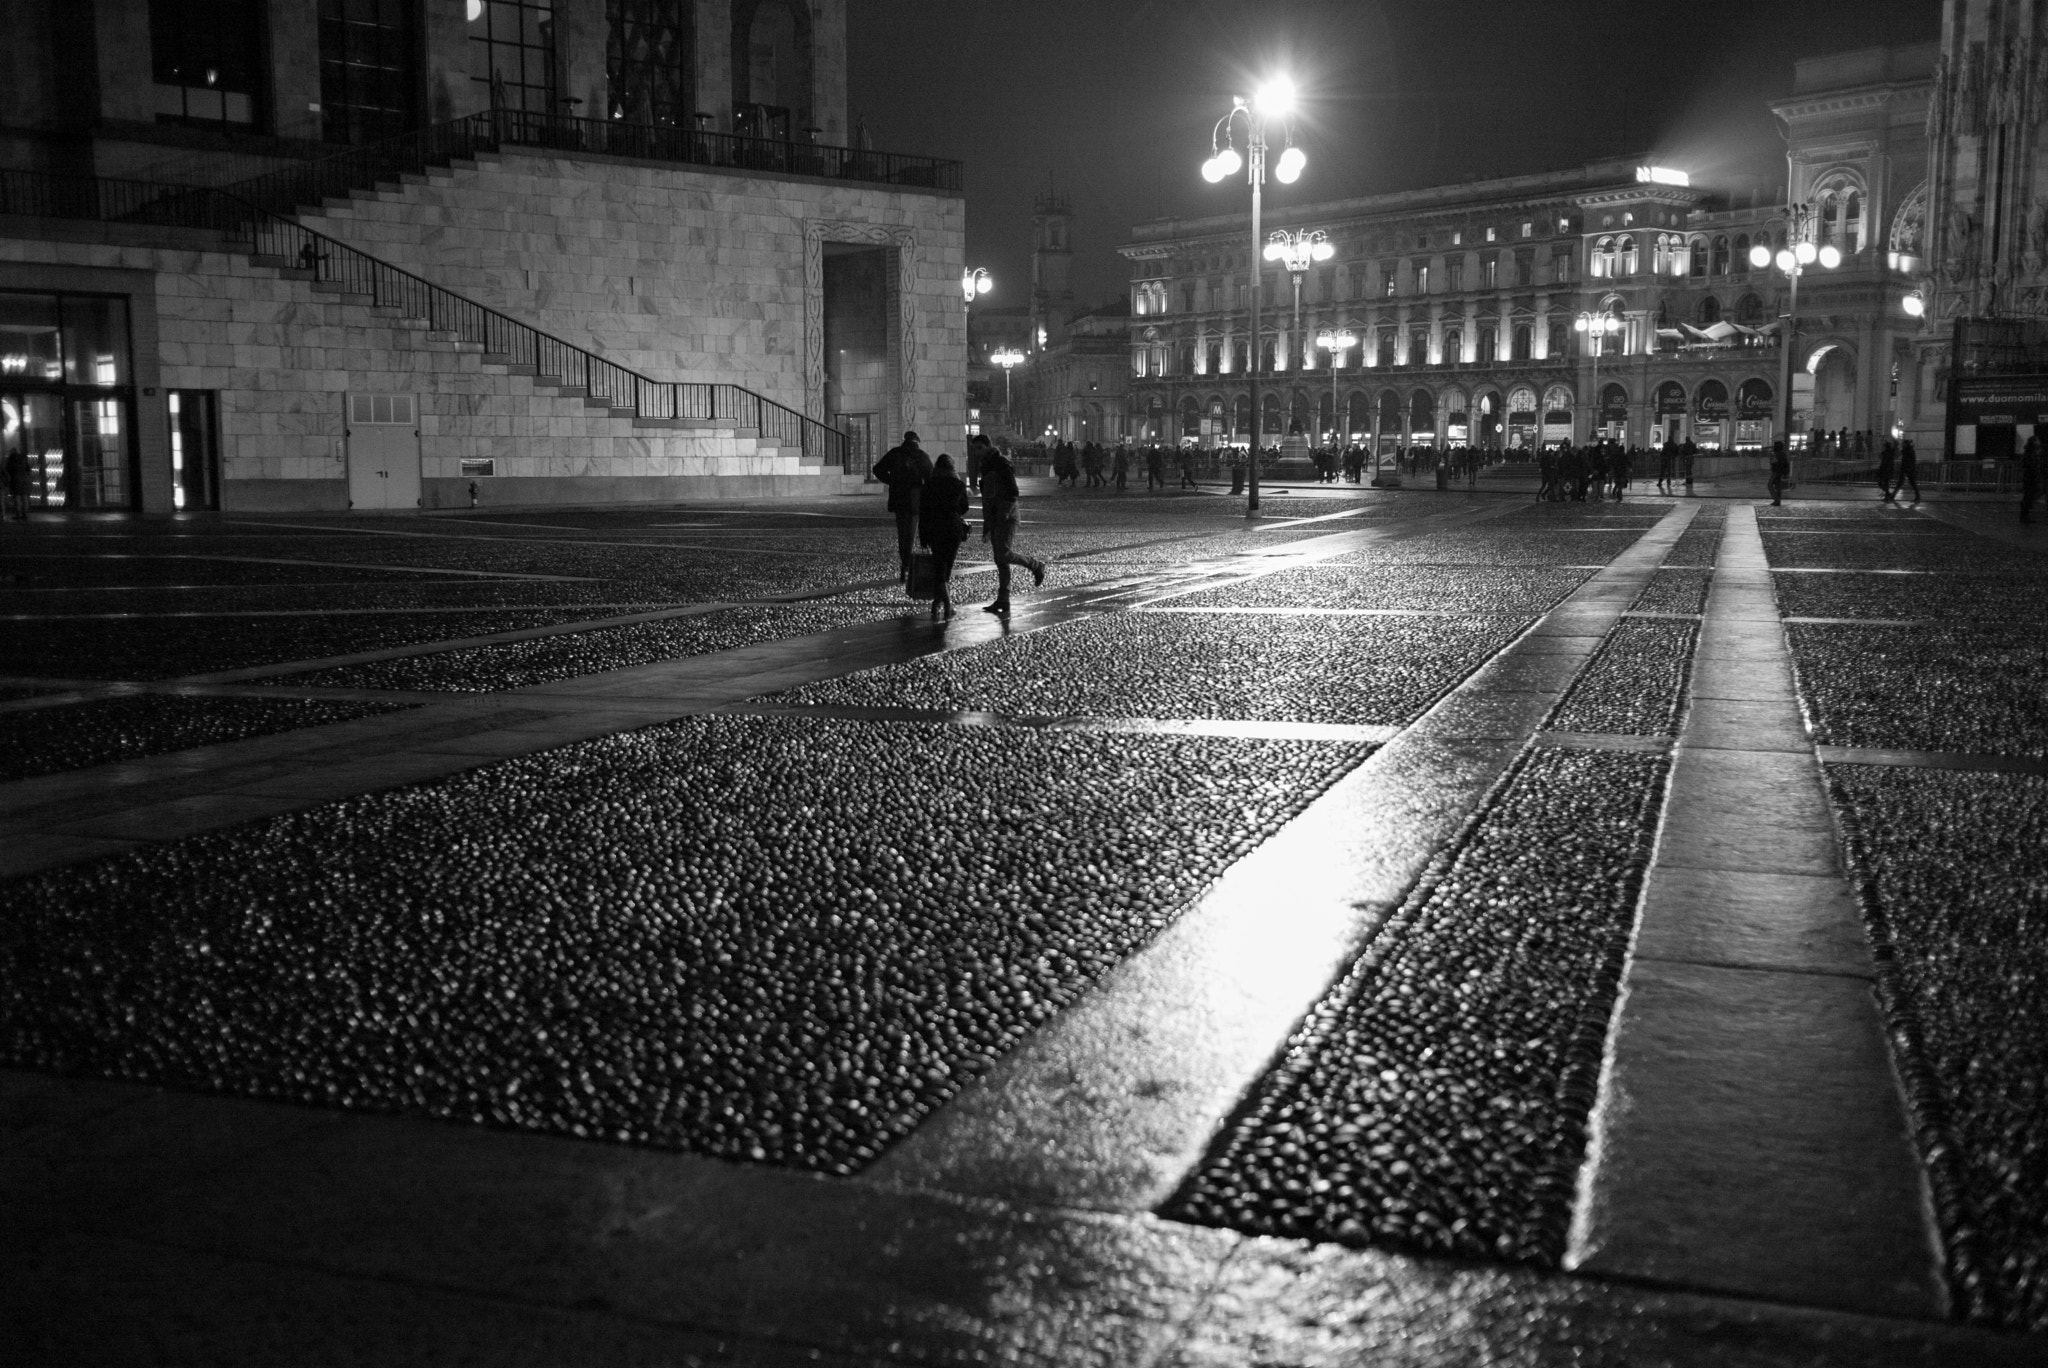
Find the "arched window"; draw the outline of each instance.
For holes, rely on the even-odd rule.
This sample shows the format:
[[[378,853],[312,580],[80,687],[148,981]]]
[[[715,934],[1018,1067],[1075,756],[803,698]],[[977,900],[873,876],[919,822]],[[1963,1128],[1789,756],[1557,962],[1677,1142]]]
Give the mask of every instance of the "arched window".
[[[1716,276],[1728,274],[1730,245],[1727,235],[1718,235],[1713,239],[1711,273]]]
[[[1750,240],[1747,234],[1738,234],[1734,240],[1733,246],[1732,269],[1738,273],[1747,273],[1751,268],[1749,260]]]
[[[1409,412],[1410,434],[1412,440],[1419,443],[1433,442],[1435,437],[1435,399],[1429,390],[1419,389],[1412,394]]]
[[[1490,364],[1496,361],[1498,348],[1496,330],[1491,327],[1482,327],[1478,334],[1477,358],[1478,364]]]
[[[792,140],[800,129],[813,125],[812,100],[813,79],[811,6],[797,0],[736,0],[732,7],[732,64],[735,131],[752,136]]]
[[[1568,353],[1568,330],[1562,322],[1555,322],[1550,325],[1548,332],[1548,346],[1547,355],[1551,358],[1560,358]]]
[[[1849,189],[1843,197],[1843,250],[1852,252],[1862,250],[1866,239],[1864,229],[1863,197],[1854,189]]]
[[[1708,269],[1708,245],[1706,239],[1696,236],[1689,242],[1689,274],[1693,277],[1705,277]]]
[[[1512,332],[1513,359],[1518,361],[1531,359],[1532,329],[1527,325],[1517,325]]]
[[[1429,339],[1427,330],[1417,329],[1410,334],[1409,364],[1416,365],[1429,364]]]
[[[1696,315],[1699,325],[1705,327],[1721,320],[1722,313],[1720,302],[1716,297],[1709,295],[1700,300],[1696,310]]]
[[[1446,364],[1457,364],[1463,361],[1463,346],[1462,331],[1457,328],[1448,328],[1444,334],[1442,358]]]
[[[1764,316],[1764,306],[1759,296],[1753,293],[1745,293],[1738,301],[1736,308],[1735,321],[1746,326],[1755,326],[1762,323]]]
[[[1596,277],[1607,277],[1613,274],[1614,239],[1603,235],[1595,244],[1591,265],[1592,274]]]
[[[1284,434],[1281,397],[1269,388],[1262,396],[1261,409],[1261,429],[1260,438],[1262,443],[1276,444]]]
[[[1378,335],[1377,365],[1388,366],[1395,363],[1395,332],[1390,328],[1381,329]]]
[[[1633,235],[1622,235],[1617,244],[1617,254],[1619,261],[1619,274],[1626,276],[1633,276],[1639,272],[1639,263],[1637,241]]]

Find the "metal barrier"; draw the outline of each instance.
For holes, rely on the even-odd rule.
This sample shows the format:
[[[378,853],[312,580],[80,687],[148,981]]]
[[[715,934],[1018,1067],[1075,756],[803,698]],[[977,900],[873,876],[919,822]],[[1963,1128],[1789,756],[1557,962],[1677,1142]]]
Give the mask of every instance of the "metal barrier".
[[[538,378],[602,401],[608,409],[646,421],[725,423],[750,428],[778,446],[800,448],[805,459],[846,468],[852,448],[850,436],[751,390],[734,384],[653,380],[226,191],[202,187],[0,170],[0,213],[85,219],[145,226],[189,228],[218,233],[274,266],[307,270],[315,281],[426,322],[430,329],[479,346],[489,361],[529,371]]]

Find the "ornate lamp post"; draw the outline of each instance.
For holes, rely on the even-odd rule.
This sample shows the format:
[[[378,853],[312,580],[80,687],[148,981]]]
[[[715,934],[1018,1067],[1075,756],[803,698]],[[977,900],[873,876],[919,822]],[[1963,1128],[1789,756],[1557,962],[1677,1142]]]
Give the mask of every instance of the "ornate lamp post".
[[[1358,341],[1357,337],[1347,329],[1322,332],[1314,341],[1317,346],[1329,352],[1333,402],[1332,417],[1332,433],[1345,435],[1343,421],[1340,411],[1339,382],[1338,372],[1343,354]]]
[[[993,287],[993,280],[988,270],[982,266],[963,271],[961,281],[964,303],[971,311],[971,306],[978,296],[990,292]]]
[[[1247,167],[1247,159],[1238,155],[1233,140],[1235,121],[1242,116],[1246,126],[1249,182],[1251,197],[1250,311],[1251,365],[1249,372],[1250,442],[1248,517],[1257,515],[1259,504],[1259,433],[1261,416],[1258,379],[1259,356],[1262,225],[1261,220],[1268,119],[1280,118],[1286,143],[1273,171],[1282,184],[1296,181],[1305,165],[1305,154],[1292,143],[1285,121],[1292,108],[1295,94],[1292,82],[1283,77],[1266,82],[1251,98],[1233,97],[1233,108],[1218,120],[1212,132],[1212,156],[1201,165],[1204,179],[1215,184]]]
[[[1001,367],[1005,376],[1005,425],[1014,428],[1012,405],[1011,374],[1014,367],[1024,362],[1026,358],[1023,353],[1013,348],[1003,348],[993,353],[990,357],[991,363]]]
[[[1792,369],[1797,327],[1797,298],[1799,281],[1806,268],[1816,265],[1829,271],[1841,265],[1841,251],[1831,243],[1820,245],[1818,206],[1796,202],[1787,206],[1787,245],[1773,253],[1764,242],[1751,247],[1750,264],[1759,269],[1773,265],[1789,282],[1788,302],[1781,335],[1781,435],[1790,453],[1792,422]]]
[[[1624,327],[1622,320],[1606,312],[1586,312],[1579,315],[1574,322],[1574,330],[1586,337],[1591,346],[1592,365],[1592,432],[1599,435],[1601,418],[1601,395],[1598,376],[1601,357],[1604,353],[1607,338],[1619,332]]]
[[[1277,230],[1271,234],[1264,250],[1265,259],[1279,263],[1289,272],[1293,284],[1294,320],[1290,343],[1299,370],[1306,351],[1301,339],[1302,286],[1307,272],[1315,262],[1329,259],[1336,251],[1325,231],[1318,229]]]

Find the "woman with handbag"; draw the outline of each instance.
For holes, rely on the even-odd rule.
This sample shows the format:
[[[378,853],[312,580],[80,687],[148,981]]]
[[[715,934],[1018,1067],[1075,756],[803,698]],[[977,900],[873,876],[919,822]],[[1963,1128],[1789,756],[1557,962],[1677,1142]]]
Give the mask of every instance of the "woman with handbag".
[[[953,618],[954,610],[949,591],[949,583],[959,548],[968,531],[965,519],[969,501],[965,483],[957,476],[951,454],[941,454],[935,462],[931,476],[922,488],[918,524],[920,540],[932,553],[935,587],[932,612],[934,617]]]

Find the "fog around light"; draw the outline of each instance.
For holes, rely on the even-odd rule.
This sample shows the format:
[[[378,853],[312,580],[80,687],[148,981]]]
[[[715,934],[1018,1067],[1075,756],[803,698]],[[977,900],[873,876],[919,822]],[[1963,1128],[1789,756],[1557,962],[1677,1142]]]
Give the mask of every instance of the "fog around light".
[[[1290,146],[1281,153],[1275,168],[1275,177],[1283,183],[1292,183],[1298,179],[1305,167],[1306,157],[1300,148]]]
[[[1213,157],[1201,163],[1201,173],[1204,179],[1211,183],[1219,182],[1226,173],[1219,157]]]
[[[1280,261],[1284,255],[1284,248],[1281,243],[1270,243],[1264,248],[1263,255],[1266,260],[1273,261]]]
[[[1259,113],[1268,116],[1285,116],[1294,109],[1296,92],[1292,81],[1285,77],[1276,77],[1262,85],[1255,94],[1254,103]]]
[[[1315,242],[1311,254],[1313,259],[1319,261],[1330,259],[1335,253],[1335,248],[1333,244],[1326,240]]]

